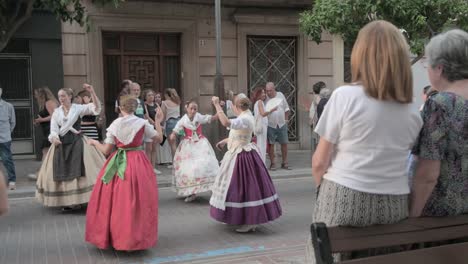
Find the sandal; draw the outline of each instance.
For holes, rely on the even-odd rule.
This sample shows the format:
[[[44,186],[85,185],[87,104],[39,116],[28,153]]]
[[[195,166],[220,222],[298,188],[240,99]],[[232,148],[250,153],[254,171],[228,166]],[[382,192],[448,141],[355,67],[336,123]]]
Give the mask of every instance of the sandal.
[[[288,163],[282,163],[281,168],[287,170],[291,170],[291,169],[288,165]]]
[[[271,163],[269,170],[274,171],[276,171],[276,167],[274,163]]]

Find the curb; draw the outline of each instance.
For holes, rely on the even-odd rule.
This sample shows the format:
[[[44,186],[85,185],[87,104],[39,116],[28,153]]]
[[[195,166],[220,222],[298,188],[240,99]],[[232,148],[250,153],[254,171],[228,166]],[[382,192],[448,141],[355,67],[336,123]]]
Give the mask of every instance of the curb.
[[[272,180],[281,179],[286,179],[297,178],[309,175],[311,175],[311,168],[300,168],[302,169],[286,170],[279,169],[270,173]],[[34,184],[30,184],[32,185],[17,188],[17,190],[13,191],[8,191],[8,199],[24,198],[28,198],[35,197],[35,193],[36,189]],[[166,188],[172,186],[172,181],[164,179],[158,182],[158,188]],[[160,176],[160,178],[170,178],[167,176]]]

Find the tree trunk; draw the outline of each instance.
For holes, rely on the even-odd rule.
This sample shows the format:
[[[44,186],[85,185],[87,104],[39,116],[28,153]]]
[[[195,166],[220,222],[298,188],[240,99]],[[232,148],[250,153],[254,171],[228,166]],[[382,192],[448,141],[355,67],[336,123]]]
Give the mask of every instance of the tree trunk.
[[[9,41],[18,29],[31,17],[35,0],[11,0],[16,2],[14,8],[9,9],[5,10],[5,14],[0,14],[5,17],[5,24],[1,25],[0,32],[0,52],[6,47]],[[8,3],[6,6],[9,7]]]

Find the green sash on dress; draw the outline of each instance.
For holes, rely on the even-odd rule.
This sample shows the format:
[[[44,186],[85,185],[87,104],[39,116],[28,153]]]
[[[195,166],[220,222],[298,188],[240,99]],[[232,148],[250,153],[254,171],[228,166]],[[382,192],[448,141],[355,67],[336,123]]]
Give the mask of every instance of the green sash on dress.
[[[143,150],[143,146],[139,146],[141,147],[127,148],[118,148],[117,152],[112,158],[107,165],[105,171],[104,175],[102,177],[102,181],[106,184],[108,184],[114,177],[117,174],[120,179],[124,180],[124,175],[127,165],[127,161],[126,152],[128,151]]]

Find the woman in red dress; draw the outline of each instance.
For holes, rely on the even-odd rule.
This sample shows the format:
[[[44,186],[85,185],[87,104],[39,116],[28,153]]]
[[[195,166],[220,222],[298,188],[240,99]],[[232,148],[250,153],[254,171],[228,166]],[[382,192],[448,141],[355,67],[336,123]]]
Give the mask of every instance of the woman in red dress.
[[[145,139],[151,139],[155,142],[162,142],[162,131],[160,125],[163,118],[162,113],[158,110],[155,117],[155,128],[148,121],[137,117],[133,114],[138,104],[136,98],[129,96],[123,96],[120,100],[120,108],[122,116],[115,120],[107,130],[105,145],[90,139],[88,144],[96,146],[103,154],[109,154],[114,147],[118,148],[110,156],[100,172],[88,205],[86,220],[86,232],[85,237],[86,241],[95,245],[99,248],[105,249],[111,246],[116,250],[130,251],[137,250],[143,250],[155,246],[157,241],[158,217],[158,193],[156,177],[153,168],[144,151],[143,144]]]

